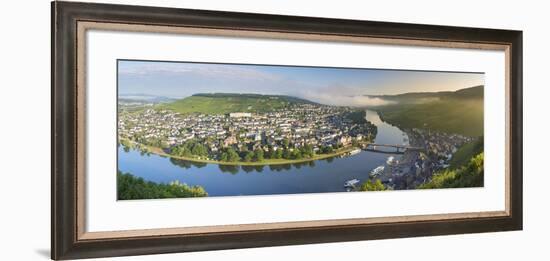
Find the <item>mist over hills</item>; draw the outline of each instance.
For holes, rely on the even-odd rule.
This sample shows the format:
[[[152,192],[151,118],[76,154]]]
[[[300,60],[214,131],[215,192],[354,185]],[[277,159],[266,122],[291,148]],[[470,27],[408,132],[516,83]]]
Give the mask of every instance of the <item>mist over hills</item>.
[[[395,102],[392,104],[371,108],[376,110],[381,116],[383,120],[401,128],[419,128],[460,134],[474,137],[483,136],[484,128],[483,124],[484,120],[484,104],[483,99],[484,95],[483,86],[477,86],[469,88],[461,89],[454,92],[416,93],[411,93],[389,96],[384,96],[384,99]]]
[[[483,99],[483,86],[473,86],[475,87],[466,88],[455,91],[429,92],[415,92],[392,95],[366,95],[346,96],[347,100],[354,100],[354,102],[333,103],[326,103],[297,96],[285,95],[245,93],[197,93],[184,98],[179,98],[151,95],[153,94],[119,94],[119,101],[137,101],[157,103],[163,102],[170,103],[177,103],[183,105],[190,100],[203,100],[206,102],[212,100],[217,100],[226,103],[236,103],[241,105],[233,107],[241,108],[242,103],[252,102],[251,106],[254,106],[255,100],[274,101],[267,104],[274,106],[274,102],[278,101],[290,104],[302,103],[311,104],[321,104],[335,106],[368,107],[377,107],[395,104],[396,103],[423,103],[436,100],[457,98],[468,99]],[[380,101],[376,103],[369,102],[361,103],[362,98],[370,101],[375,100]],[[332,98],[336,101],[338,97]]]
[[[416,92],[406,93],[394,95],[365,95],[373,98],[379,98],[387,101],[401,103],[420,103],[440,99],[483,99],[484,92],[483,87],[485,87],[481,85],[462,89],[455,91],[429,92]]]

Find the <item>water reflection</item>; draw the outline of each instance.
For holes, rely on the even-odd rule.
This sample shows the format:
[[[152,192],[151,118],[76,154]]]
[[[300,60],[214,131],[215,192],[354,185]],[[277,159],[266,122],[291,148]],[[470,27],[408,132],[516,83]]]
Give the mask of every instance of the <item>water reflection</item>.
[[[324,161],[329,163],[333,161],[333,158],[326,158],[328,159],[315,160],[289,164],[263,165],[231,165],[217,164],[220,171],[226,173],[237,174],[241,170],[247,173],[251,173],[255,172],[262,173],[265,169],[269,169],[269,171],[279,171],[295,169],[301,169],[302,167],[313,168],[317,167],[315,161]],[[174,165],[184,169],[189,169],[193,167],[198,168],[203,168],[209,165],[207,163],[197,162],[179,159],[171,158],[168,157],[170,162]],[[131,150],[125,147],[124,152],[128,152]],[[159,156],[165,158],[167,156]],[[139,154],[143,156],[142,152]]]
[[[224,173],[237,174],[239,171],[239,166],[235,165],[220,165],[218,166],[222,173]]]
[[[197,162],[190,161],[172,158],[169,158],[170,162],[175,165],[182,168],[187,169],[192,168],[190,167],[202,168],[207,166],[207,163]]]

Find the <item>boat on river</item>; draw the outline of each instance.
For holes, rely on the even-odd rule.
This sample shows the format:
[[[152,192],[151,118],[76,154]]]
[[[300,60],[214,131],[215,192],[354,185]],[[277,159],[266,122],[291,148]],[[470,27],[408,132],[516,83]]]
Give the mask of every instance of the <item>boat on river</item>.
[[[393,166],[398,164],[400,162],[393,156],[391,156],[387,158],[386,164],[390,166]]]
[[[354,188],[356,184],[360,182],[360,180],[358,179],[351,179],[353,180],[349,180],[344,183],[344,187],[347,188]]]
[[[361,149],[355,149],[349,152],[350,157],[351,156],[355,155],[361,152]]]
[[[369,175],[372,177],[374,177],[378,176],[383,173],[383,172],[385,168],[384,166],[379,166],[377,167],[371,171]]]

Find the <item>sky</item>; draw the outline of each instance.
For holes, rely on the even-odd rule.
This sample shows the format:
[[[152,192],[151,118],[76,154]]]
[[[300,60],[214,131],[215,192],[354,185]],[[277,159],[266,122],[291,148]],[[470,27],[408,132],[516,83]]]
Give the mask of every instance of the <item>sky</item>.
[[[478,73],[390,70],[354,68],[307,67],[287,66],[198,63],[118,60],[118,81],[119,95],[127,95],[142,94],[175,98],[182,98],[198,93],[248,93],[282,95],[289,95],[329,105],[363,106],[370,105],[381,105],[386,102],[378,98],[369,97],[364,95],[388,95],[412,92],[423,92],[452,91],[484,84],[484,73]]]

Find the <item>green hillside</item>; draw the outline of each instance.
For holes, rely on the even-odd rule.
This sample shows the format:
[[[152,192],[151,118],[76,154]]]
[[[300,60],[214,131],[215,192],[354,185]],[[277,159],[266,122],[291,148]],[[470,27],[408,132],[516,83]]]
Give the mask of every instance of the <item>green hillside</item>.
[[[467,88],[458,90],[449,94],[448,96],[449,98],[466,99],[483,99],[484,91],[483,86],[474,86],[476,87]]]
[[[161,108],[170,109],[183,114],[197,113],[212,114],[224,114],[234,112],[251,112],[255,113],[262,112],[267,112],[284,108],[292,104],[303,103],[313,103],[309,101],[289,96],[271,95],[247,94],[236,94],[215,93],[211,94],[197,94],[169,103],[158,105]]]
[[[484,141],[483,136],[478,138],[472,142],[467,143],[463,145],[454,153],[452,158],[450,162],[450,168],[458,168],[461,166],[466,165],[471,158],[476,155],[483,152],[484,145]]]
[[[479,153],[471,158],[464,166],[454,169],[448,169],[435,173],[430,181],[419,186],[418,188],[423,189],[448,188],[480,187],[483,187],[484,183],[484,153]]]
[[[473,98],[483,98],[483,86],[475,86],[473,87],[466,88],[451,92],[453,91],[430,92],[418,92],[406,93],[394,95],[369,95],[369,97],[384,99],[384,100],[402,103],[421,103],[425,101],[436,100],[444,98],[468,99]]]
[[[457,133],[469,136],[476,137],[483,135],[483,117],[484,113],[483,102],[483,86],[476,86],[476,87],[459,90],[455,92],[450,92],[415,94],[405,94],[393,96],[385,96],[384,99],[394,101],[394,103],[389,105],[381,106],[375,108],[382,116],[383,120],[402,128],[419,128],[436,130],[451,133]]]

